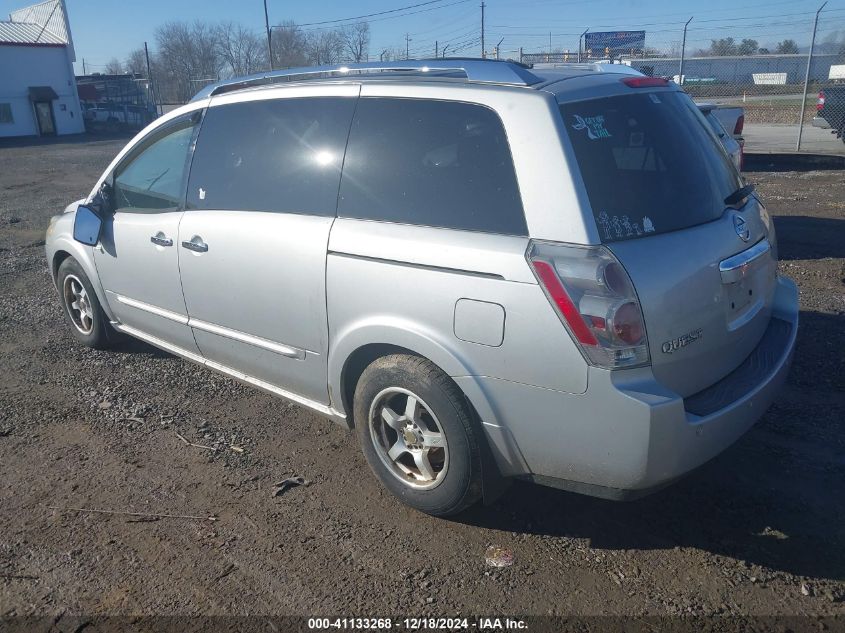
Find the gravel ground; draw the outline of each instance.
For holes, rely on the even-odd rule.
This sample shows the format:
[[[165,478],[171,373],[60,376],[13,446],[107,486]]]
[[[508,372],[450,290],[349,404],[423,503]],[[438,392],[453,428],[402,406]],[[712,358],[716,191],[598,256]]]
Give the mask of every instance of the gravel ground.
[[[49,217],[86,192],[124,140],[83,140],[0,147],[0,584],[0,616],[96,614],[240,615],[244,614],[437,615],[473,614],[654,615],[845,615],[845,354],[845,172],[829,171],[748,174],[768,202],[778,229],[783,270],[800,284],[802,322],[793,370],[780,398],[753,430],[716,460],[674,486],[637,502],[614,503],[519,483],[491,507],[476,507],[453,521],[430,518],[403,507],[377,485],[350,434],[308,412],[139,343],[127,342],[112,352],[95,352],[77,345],[68,333],[43,257],[43,236]],[[485,549],[492,544],[512,550],[514,565],[498,571],[484,565]],[[160,518],[68,511],[60,507],[211,517],[218,520]],[[312,483],[273,498],[273,483],[301,473]]]

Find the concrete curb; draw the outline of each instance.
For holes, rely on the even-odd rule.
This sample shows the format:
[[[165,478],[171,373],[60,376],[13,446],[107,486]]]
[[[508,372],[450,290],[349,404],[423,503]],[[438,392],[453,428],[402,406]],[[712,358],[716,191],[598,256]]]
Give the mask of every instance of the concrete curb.
[[[769,153],[753,152],[746,152],[744,156],[744,164],[743,171],[747,172],[766,171],[803,171],[826,170],[845,170],[845,155],[827,154],[818,154],[803,152],[773,152]]]

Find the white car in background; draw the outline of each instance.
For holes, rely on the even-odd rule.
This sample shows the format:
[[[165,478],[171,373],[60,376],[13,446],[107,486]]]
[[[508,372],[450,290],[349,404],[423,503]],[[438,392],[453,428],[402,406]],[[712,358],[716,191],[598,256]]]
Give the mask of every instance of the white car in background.
[[[729,133],[723,124],[722,118],[718,114],[721,110],[716,104],[697,103],[698,108],[702,113],[713,131],[717,136],[739,172],[742,170],[744,160],[743,147],[743,140],[740,135],[738,140],[734,134]],[[740,134],[741,132],[741,122],[744,118],[741,114],[735,126],[740,124]]]

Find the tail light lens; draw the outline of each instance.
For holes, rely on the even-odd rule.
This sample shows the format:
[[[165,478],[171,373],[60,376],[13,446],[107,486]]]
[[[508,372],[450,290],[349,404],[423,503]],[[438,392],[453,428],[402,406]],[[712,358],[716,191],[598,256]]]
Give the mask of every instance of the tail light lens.
[[[822,111],[820,110],[824,109],[825,103],[825,95],[824,91],[820,91],[818,94],[817,106],[817,111]]]
[[[664,87],[670,85],[667,79],[659,77],[649,77],[645,76],[643,77],[629,77],[621,79],[622,82],[629,87],[635,88]]]
[[[568,330],[590,364],[609,369],[626,368],[648,364],[650,360],[646,332],[641,307],[628,274],[606,247],[581,247],[532,241],[527,254],[528,260],[540,284],[563,324]]]
[[[733,135],[737,136],[742,134],[744,126],[744,114],[741,114],[737,119],[734,130],[733,131]]]

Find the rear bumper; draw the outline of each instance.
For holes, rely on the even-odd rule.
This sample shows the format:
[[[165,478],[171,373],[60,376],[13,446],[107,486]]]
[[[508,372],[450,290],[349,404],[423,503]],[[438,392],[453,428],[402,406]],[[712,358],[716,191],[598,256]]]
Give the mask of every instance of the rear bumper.
[[[830,129],[830,124],[826,119],[822,117],[817,116],[812,118],[812,126],[817,127],[824,129]]]
[[[747,362],[712,388],[685,400],[658,383],[648,368],[612,372],[590,368],[588,392],[577,395],[493,379],[457,379],[473,402],[483,396],[491,407],[478,407],[491,447],[503,474],[529,479],[543,484],[607,498],[621,499],[639,496],[666,485],[713,458],[735,442],[766,412],[786,378],[794,350],[798,321],[798,292],[792,280],[780,277],[773,305],[773,323]]]

